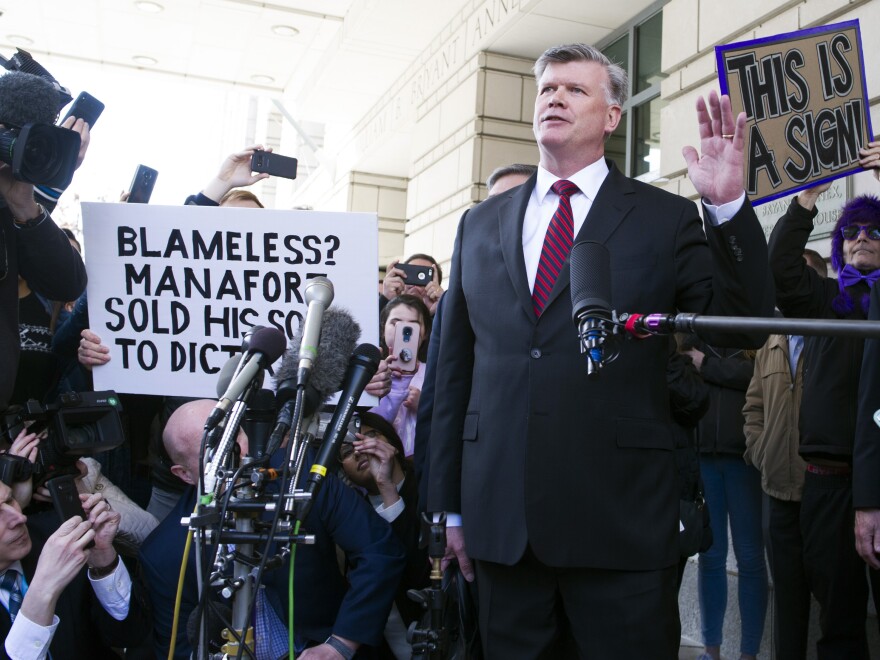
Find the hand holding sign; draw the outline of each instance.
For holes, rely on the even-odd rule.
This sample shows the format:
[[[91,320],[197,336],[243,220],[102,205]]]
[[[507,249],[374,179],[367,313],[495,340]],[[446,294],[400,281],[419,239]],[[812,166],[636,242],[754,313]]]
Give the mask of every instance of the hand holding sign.
[[[872,169],[875,177],[880,181],[880,141],[873,141],[863,148],[859,150],[859,164],[866,169]]]
[[[743,194],[743,178],[745,113],[740,113],[734,121],[729,96],[720,96],[713,90],[709,93],[708,106],[703,97],[698,97],[696,105],[699,127],[701,155],[691,146],[684,147],[682,153],[687,163],[689,177],[700,195],[710,204],[718,205],[737,200]]]

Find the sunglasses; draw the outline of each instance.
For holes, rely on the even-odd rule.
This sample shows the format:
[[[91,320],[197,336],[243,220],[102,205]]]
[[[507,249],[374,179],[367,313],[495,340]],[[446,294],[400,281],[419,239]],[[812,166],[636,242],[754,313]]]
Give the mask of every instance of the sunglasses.
[[[841,228],[841,234],[845,240],[854,240],[858,238],[859,234],[864,230],[866,237],[872,240],[880,240],[880,227],[873,225],[858,225],[852,224]]]

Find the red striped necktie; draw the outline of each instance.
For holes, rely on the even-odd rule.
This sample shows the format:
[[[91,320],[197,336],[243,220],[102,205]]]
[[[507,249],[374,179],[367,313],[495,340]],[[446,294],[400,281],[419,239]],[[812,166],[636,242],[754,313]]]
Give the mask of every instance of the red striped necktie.
[[[550,187],[559,197],[559,204],[549,224],[545,237],[536,275],[532,298],[535,315],[540,317],[564,263],[568,256],[573,244],[574,234],[574,227],[570,196],[580,190],[575,184],[567,180],[559,180]]]

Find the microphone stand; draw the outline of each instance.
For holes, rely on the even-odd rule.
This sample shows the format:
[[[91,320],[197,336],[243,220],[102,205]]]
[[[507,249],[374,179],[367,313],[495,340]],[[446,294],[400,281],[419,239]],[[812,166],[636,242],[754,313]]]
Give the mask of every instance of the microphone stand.
[[[409,599],[421,605],[429,614],[428,626],[420,628],[415,620],[407,629],[407,640],[412,646],[412,660],[443,660],[447,658],[449,643],[449,631],[444,624],[447,595],[443,587],[443,573],[441,569],[441,562],[446,550],[446,513],[441,513],[437,521],[430,523],[430,535],[428,543],[428,551],[432,566],[430,574],[431,585],[421,590],[411,589],[406,593]],[[421,516],[426,523],[431,522],[424,512]]]
[[[696,313],[667,314],[663,313],[645,314],[612,311],[610,319],[600,314],[578,317],[576,321],[580,352],[585,354],[588,362],[588,375],[595,377],[604,366],[618,357],[620,350],[620,339],[645,339],[652,336],[665,336],[678,332],[700,334],[706,332],[848,337],[853,338],[880,338],[880,321],[844,319],[804,319],[769,317],[704,316]]]
[[[694,313],[637,315],[624,313],[619,316],[619,321],[626,324],[632,316],[640,316],[643,320],[641,324],[649,334],[668,334],[679,332],[699,334],[701,332],[737,332],[816,336],[834,336],[858,338],[880,338],[880,321],[844,319],[804,319],[769,317],[740,317],[704,316]]]
[[[212,573],[208,581],[202,580],[202,567],[196,567],[203,590],[222,585],[222,597],[233,599],[232,620],[222,632],[224,644],[218,657],[242,657],[243,653],[255,659],[252,621],[257,592],[265,569],[281,566],[290,552],[290,543],[314,544],[315,535],[301,534],[291,528],[289,521],[297,501],[310,498],[309,494],[295,488],[296,478],[288,483],[290,471],[300,474],[303,451],[293,452],[294,447],[302,445],[300,438],[305,388],[298,388],[293,428],[288,445],[280,493],[267,499],[261,492],[267,481],[259,470],[253,469],[248,482],[238,482],[244,471],[270,459],[257,460],[246,457],[239,469],[232,471],[229,464],[237,454],[232,449],[248,399],[261,383],[255,382],[227,414],[222,438],[205,471],[207,496],[200,494],[197,514],[181,521],[199,534],[210,531],[216,548]],[[200,625],[199,658],[208,658],[207,605],[203,610]],[[280,528],[286,543],[275,557],[269,558],[271,545]],[[259,521],[260,513],[274,512],[272,523],[267,525]],[[279,522],[282,510],[289,516],[286,527]],[[236,544],[232,552],[222,552],[225,544]],[[264,544],[260,556],[254,551],[257,543]],[[226,577],[226,568],[232,562],[232,578]],[[232,513],[231,520],[226,516],[227,511]],[[293,453],[297,462],[290,461]],[[222,498],[222,509],[217,508]]]

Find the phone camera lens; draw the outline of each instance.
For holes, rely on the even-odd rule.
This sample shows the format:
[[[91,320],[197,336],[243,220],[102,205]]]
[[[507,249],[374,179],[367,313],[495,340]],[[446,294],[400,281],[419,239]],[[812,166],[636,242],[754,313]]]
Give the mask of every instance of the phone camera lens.
[[[410,341],[412,337],[412,328],[410,327],[405,327],[403,330],[402,334],[404,342],[405,341]]]

